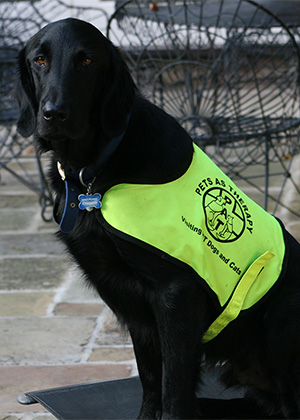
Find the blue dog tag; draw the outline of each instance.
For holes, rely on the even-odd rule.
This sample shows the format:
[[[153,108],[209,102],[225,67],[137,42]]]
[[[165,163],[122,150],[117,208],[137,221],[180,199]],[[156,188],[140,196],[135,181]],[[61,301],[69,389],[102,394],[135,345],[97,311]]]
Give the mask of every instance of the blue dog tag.
[[[101,201],[101,195],[98,193],[94,193],[96,194],[80,194],[78,197],[79,201],[79,205],[78,205],[80,210],[84,210],[91,211],[93,210],[93,208],[99,209],[102,205]]]

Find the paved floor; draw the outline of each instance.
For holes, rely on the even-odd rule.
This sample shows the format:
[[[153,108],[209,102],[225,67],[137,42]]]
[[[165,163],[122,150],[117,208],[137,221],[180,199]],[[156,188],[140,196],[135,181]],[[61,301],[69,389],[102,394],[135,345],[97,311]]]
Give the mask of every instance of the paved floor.
[[[38,405],[24,406],[17,403],[16,398],[21,393],[32,390],[107,379],[124,377],[136,374],[136,367],[131,342],[120,330],[113,315],[92,291],[86,288],[80,274],[72,264],[53,234],[58,229],[54,223],[45,223],[41,219],[37,196],[21,184],[6,171],[1,171],[0,198],[0,420],[46,420],[55,418]],[[279,215],[294,235],[300,240],[300,220],[282,209]],[[300,201],[287,184],[284,202],[300,212]],[[300,159],[294,162],[293,174],[300,186]],[[270,186],[275,190],[279,187],[274,183]],[[256,195],[247,187],[247,193]],[[29,158],[27,165],[34,165]]]
[[[41,219],[37,196],[6,172],[1,170],[0,199],[0,419],[12,420],[53,419],[40,405],[22,406],[16,400],[18,395],[26,391],[114,378],[126,377],[136,373],[136,367],[130,339],[121,332],[112,314],[94,293],[85,286],[80,274],[69,260],[60,244],[56,240],[54,234],[58,227],[53,223],[45,223]]]

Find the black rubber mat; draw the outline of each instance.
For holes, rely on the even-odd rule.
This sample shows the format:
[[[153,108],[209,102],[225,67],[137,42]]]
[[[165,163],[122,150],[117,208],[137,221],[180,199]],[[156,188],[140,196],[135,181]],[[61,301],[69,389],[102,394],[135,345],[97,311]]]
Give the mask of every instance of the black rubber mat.
[[[31,392],[28,392],[19,396],[18,401],[22,404],[30,404],[39,403],[43,406],[58,419],[63,420],[86,420],[133,419],[137,418],[141,404],[142,394],[142,389],[140,381],[138,377],[133,377],[116,380],[88,383]],[[253,404],[248,402],[243,399],[243,390],[229,389],[225,390],[218,381],[216,372],[206,372],[203,378],[203,385],[198,395],[202,416],[198,418],[213,419],[257,419],[267,418]]]

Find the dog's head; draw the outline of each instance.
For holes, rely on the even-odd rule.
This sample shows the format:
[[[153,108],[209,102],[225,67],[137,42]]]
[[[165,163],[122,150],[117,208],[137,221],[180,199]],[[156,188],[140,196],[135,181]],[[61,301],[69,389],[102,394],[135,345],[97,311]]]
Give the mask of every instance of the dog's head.
[[[79,156],[91,147],[90,142],[103,138],[108,140],[113,137],[120,134],[126,127],[126,122],[134,97],[135,85],[117,49],[92,25],[86,22],[75,19],[65,19],[48,25],[31,38],[19,55],[19,79],[16,90],[16,95],[20,110],[20,115],[17,125],[20,134],[27,137],[33,134],[39,139],[44,149],[52,149],[66,154],[71,147]]]

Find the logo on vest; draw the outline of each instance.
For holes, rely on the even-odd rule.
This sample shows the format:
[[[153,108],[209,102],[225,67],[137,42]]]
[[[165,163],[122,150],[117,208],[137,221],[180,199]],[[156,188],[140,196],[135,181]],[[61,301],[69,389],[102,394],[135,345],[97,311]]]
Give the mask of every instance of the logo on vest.
[[[214,239],[220,242],[233,242],[242,236],[246,226],[246,219],[242,207],[236,198],[230,192],[219,186],[217,187],[213,187],[204,192],[203,199],[203,205],[207,230]]]

